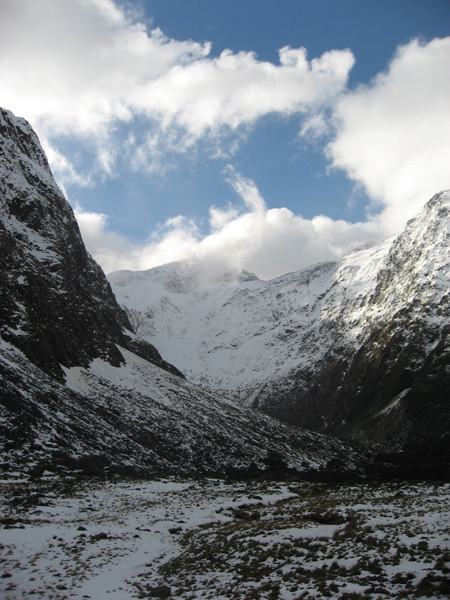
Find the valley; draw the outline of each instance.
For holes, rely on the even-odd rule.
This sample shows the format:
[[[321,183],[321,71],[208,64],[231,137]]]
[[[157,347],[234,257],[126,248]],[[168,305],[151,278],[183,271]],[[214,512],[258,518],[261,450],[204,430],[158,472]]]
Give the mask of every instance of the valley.
[[[116,272],[107,278],[85,248],[73,211],[54,180],[41,144],[28,122],[0,108],[0,567],[1,599],[98,600],[167,597],[184,599],[249,600],[440,598],[450,597],[450,402],[450,287],[449,282],[450,192],[438,192],[396,238],[362,247],[337,262],[324,263],[265,282],[245,271],[176,262],[143,272]]]

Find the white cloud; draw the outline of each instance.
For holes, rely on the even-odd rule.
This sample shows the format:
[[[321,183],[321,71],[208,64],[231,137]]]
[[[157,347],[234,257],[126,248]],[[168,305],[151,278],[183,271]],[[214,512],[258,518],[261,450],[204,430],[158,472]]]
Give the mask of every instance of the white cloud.
[[[47,141],[43,141],[43,148],[49,161],[54,171],[58,172],[59,175],[58,180],[60,186],[64,189],[66,184],[75,184],[81,187],[89,186],[93,183],[89,176],[78,173],[73,164],[69,161],[67,157],[62,154],[55,148],[49,145]]]
[[[353,56],[350,51],[333,51],[309,62],[304,48],[294,49],[286,47],[279,51],[280,64],[276,65],[258,60],[254,53],[246,52],[233,53],[229,50],[222,52],[220,57],[196,60],[187,65],[173,67],[163,76],[151,81],[144,87],[137,90],[133,103],[149,113],[161,115],[166,123],[176,122],[195,138],[202,136],[208,131],[214,131],[223,127],[234,129],[252,123],[262,116],[274,112],[287,115],[297,112],[305,112],[314,107],[326,104],[344,89],[349,71],[353,64]]]
[[[290,114],[314,111],[329,103],[344,89],[354,58],[349,50],[334,50],[308,62],[305,49],[282,48],[279,53],[279,65],[259,60],[254,53],[224,51],[219,57],[211,57],[211,44],[169,39],[157,28],[149,32],[142,23],[134,21],[110,0],[3,0],[0,24],[0,97],[3,105],[29,120],[49,146],[57,145],[57,136],[89,137],[89,144],[96,149],[98,169],[110,174],[118,154],[116,129],[118,124],[125,122],[141,135],[129,139],[127,159],[134,158],[137,165],[159,168],[161,154],[170,151],[184,152],[204,135],[216,141],[225,135],[246,127],[268,113]]]
[[[41,138],[61,184],[91,185],[98,175],[113,176],[119,159],[136,169],[165,172],[173,168],[173,153],[195,154],[197,141],[208,142],[212,157],[230,154],[251,126],[271,112],[284,116],[302,115],[301,135],[323,140],[334,125],[335,136],[326,149],[332,166],[344,170],[374,201],[366,223],[351,224],[321,216],[308,220],[285,208],[268,209],[255,184],[229,168],[224,174],[242,202],[210,208],[210,233],[202,237],[195,223],[182,217],[170,220],[142,246],[108,230],[107,216],[77,209],[77,216],[88,248],[106,271],[122,268],[143,269],[177,259],[222,257],[263,277],[270,277],[320,261],[340,257],[349,245],[396,232],[437,190],[450,187],[450,38],[423,44],[415,40],[399,48],[387,71],[351,93],[346,89],[347,77],[355,59],[349,50],[333,50],[309,61],[304,48],[281,48],[277,64],[259,60],[254,53],[226,51],[214,58],[210,44],[168,39],[158,28],[151,31],[109,0],[2,0],[0,26],[0,99],[3,106],[30,120]],[[66,156],[64,142],[76,140],[89,148],[95,160],[77,162],[77,152]]]
[[[228,206],[226,210],[212,208],[210,215],[210,233],[202,237],[194,222],[181,216],[170,220],[145,244],[133,244],[118,234],[107,230],[107,217],[103,215],[76,209],[76,215],[87,247],[106,272],[122,269],[140,270],[154,267],[171,261],[190,259],[210,264],[224,264],[231,267],[255,272],[259,277],[267,279],[323,261],[338,259],[354,246],[371,238],[379,236],[380,230],[376,223],[360,223],[352,224],[319,216],[309,220],[295,214],[286,208],[268,209],[254,182],[243,177],[230,168],[226,172],[228,181],[241,198],[242,203]]]
[[[410,217],[416,213],[433,194],[450,186],[450,37],[443,39],[436,39],[426,44],[414,40],[398,49],[386,72],[379,74],[371,83],[341,97],[336,108],[337,136],[328,149],[333,165],[344,170],[356,182],[363,185],[374,202],[372,207],[382,211],[380,217],[387,233],[398,231]]]
[[[148,33],[143,25],[130,22],[124,13],[109,0],[46,0],[39,2],[32,0],[3,0],[2,5],[2,18],[0,22],[0,48],[1,92],[3,101],[10,102],[14,110],[56,133],[102,133],[117,119],[127,121],[131,119],[133,105],[131,97],[153,80],[168,72],[171,67],[198,59],[208,54],[210,47],[189,41],[181,42],[166,39],[158,29]]]

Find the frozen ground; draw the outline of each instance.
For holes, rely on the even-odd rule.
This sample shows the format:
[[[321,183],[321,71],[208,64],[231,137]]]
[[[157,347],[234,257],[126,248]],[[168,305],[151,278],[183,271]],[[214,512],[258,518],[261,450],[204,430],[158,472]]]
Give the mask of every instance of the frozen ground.
[[[201,598],[217,600],[327,598],[355,599],[416,598],[450,598],[450,484],[367,484],[335,485],[316,483],[225,483],[217,480],[183,481],[169,479],[160,481],[68,482],[64,484],[11,482],[1,483],[0,599],[15,600],[28,598],[114,600],[155,597],[170,589],[172,598],[188,599]]]

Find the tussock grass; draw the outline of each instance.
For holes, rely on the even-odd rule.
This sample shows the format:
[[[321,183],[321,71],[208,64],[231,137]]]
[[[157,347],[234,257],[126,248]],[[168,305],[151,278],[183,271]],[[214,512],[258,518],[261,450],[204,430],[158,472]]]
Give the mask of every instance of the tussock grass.
[[[178,598],[196,597],[237,600],[267,599],[318,600],[324,598],[336,598],[341,600],[403,598],[450,598],[450,486],[426,484],[332,485],[303,483],[290,488],[297,495],[271,506],[243,507],[233,513],[233,521],[192,531],[183,536],[181,554],[161,567],[160,572],[178,591]],[[186,586],[186,574],[191,578]]]

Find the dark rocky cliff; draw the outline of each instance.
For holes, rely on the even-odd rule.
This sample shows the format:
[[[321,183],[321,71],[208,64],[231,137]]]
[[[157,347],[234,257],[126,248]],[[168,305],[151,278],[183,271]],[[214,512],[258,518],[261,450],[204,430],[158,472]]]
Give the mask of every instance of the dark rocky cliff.
[[[27,122],[2,109],[0,115],[0,330],[3,339],[15,345],[36,365],[61,380],[63,376],[61,366],[88,365],[93,358],[100,357],[117,366],[124,361],[117,345],[144,355],[148,360],[175,373],[176,369],[162,360],[156,349],[149,344],[133,339],[132,328],[125,313],[118,305],[103,272],[86,251],[72,210],[53,179],[47,160],[36,135]]]
[[[336,318],[324,324],[331,332],[327,351],[320,363],[311,370],[297,370],[259,399],[260,405],[265,412],[289,422],[316,430],[364,440],[376,445],[382,454],[395,456],[404,469],[413,472],[450,471],[450,202],[448,193],[442,192],[431,199],[422,211],[393,242],[383,266],[378,273],[373,293],[367,298],[362,318],[366,320],[362,334],[350,345],[345,329],[349,318]],[[351,309],[344,301],[341,308],[341,316]]]

